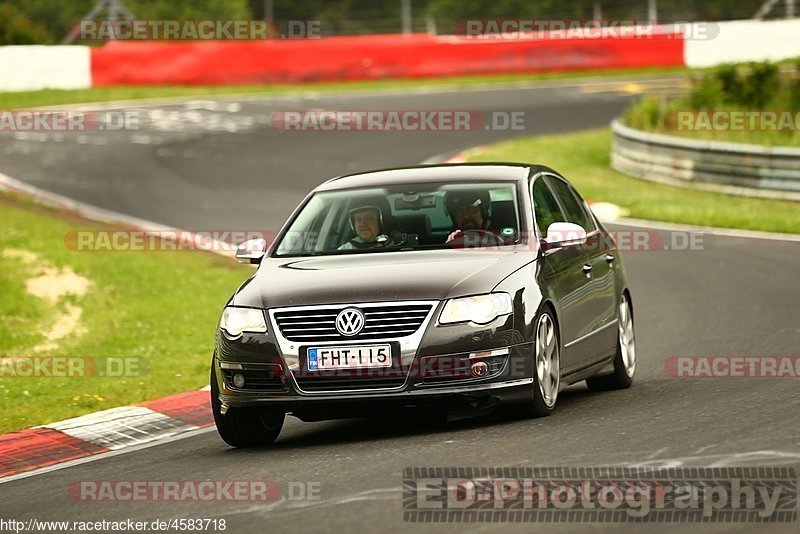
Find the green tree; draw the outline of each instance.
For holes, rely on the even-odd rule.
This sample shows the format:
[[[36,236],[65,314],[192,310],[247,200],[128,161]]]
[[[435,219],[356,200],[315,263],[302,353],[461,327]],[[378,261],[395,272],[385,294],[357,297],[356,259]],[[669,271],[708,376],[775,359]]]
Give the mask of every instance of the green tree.
[[[124,4],[138,19],[157,20],[163,19],[172,20],[183,20],[206,19],[214,20],[229,19],[238,20],[251,18],[251,13],[247,0],[198,0],[186,1],[164,0],[123,0]]]
[[[164,0],[121,0],[123,5],[139,19],[155,20],[164,19],[170,20],[235,19],[249,19],[251,15],[247,0],[196,0],[186,1]],[[36,42],[58,43],[67,35],[69,28],[80,21],[92,8],[98,0],[7,0],[4,5],[8,5],[43,27],[46,32],[46,39]],[[108,17],[108,13],[102,13],[98,18]]]
[[[13,45],[46,43],[51,42],[47,30],[44,26],[33,21],[22,13],[13,5],[5,4],[0,4],[0,45]]]
[[[466,20],[501,19],[556,19],[587,20],[592,18],[595,4],[601,6],[604,20],[646,20],[648,0],[487,0],[411,0],[414,31],[425,31],[425,19],[428,15],[434,19],[440,33],[450,33],[456,23]],[[400,32],[402,0],[272,0],[274,19],[279,22],[288,20],[319,21],[322,34],[374,33]],[[264,18],[264,0],[120,0],[138,19],[233,19]],[[10,6],[34,23],[45,28],[47,35],[41,42],[61,42],[70,26],[78,22],[95,4],[97,0],[4,0],[3,5]],[[659,20],[667,22],[679,21],[748,19],[757,11],[764,0],[657,0]],[[783,6],[777,6],[769,16],[777,17],[783,16]],[[3,25],[13,29],[22,22]]]

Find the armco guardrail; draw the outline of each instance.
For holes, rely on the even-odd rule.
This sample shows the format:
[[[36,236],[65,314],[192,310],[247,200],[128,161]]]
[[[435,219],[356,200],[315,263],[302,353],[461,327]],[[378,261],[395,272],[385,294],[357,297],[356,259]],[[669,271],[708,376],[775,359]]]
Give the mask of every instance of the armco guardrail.
[[[800,148],[786,147],[771,147],[738,143],[696,140],[661,134],[655,134],[634,129],[623,124],[618,118],[611,124],[613,137],[611,162],[613,168],[627,174],[646,180],[673,185],[687,185],[734,194],[800,200]]]

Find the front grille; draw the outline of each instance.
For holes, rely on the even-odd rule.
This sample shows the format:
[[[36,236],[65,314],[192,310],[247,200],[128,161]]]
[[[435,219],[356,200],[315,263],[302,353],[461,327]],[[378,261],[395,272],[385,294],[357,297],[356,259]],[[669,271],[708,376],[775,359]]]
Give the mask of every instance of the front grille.
[[[308,392],[350,390],[393,388],[402,386],[405,381],[405,376],[369,377],[350,378],[336,377],[310,377],[307,376],[303,377],[295,377],[300,389]]]
[[[343,336],[336,330],[335,323],[336,316],[344,309],[351,306],[335,306],[320,308],[299,309],[274,312],[274,317],[281,334],[288,340],[302,342],[347,341],[405,337],[413,334],[419,329],[432,308],[432,304],[388,304],[377,306],[354,307],[358,308],[365,314],[365,325],[362,331],[354,336]]]
[[[304,363],[301,369],[293,374],[300,389],[310,392],[326,391],[370,389],[394,388],[402,386],[408,373],[408,366],[401,365],[399,359],[399,344],[395,343],[393,350],[393,366],[385,368],[359,368],[316,371],[308,371]]]

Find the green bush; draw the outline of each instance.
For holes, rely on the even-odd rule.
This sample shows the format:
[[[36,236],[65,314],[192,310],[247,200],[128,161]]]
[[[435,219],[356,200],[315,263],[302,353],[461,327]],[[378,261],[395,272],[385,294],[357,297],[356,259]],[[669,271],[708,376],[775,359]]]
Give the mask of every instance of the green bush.
[[[782,70],[778,64],[767,62],[722,65],[693,78],[688,92],[667,102],[651,97],[644,98],[626,110],[624,117],[625,122],[632,127],[650,131],[675,133],[697,137],[763,144],[800,144],[800,132],[795,130],[783,131],[693,131],[675,132],[673,112],[686,110],[699,111],[733,110],[748,111],[791,111],[795,113],[800,109],[800,58],[791,69]]]
[[[719,67],[709,75],[705,76],[708,85],[718,87],[719,93],[716,97],[718,101],[728,104],[737,103],[741,101],[743,97],[742,93],[743,83],[738,66],[733,64],[727,64]]]
[[[786,92],[786,108],[793,110],[800,110],[800,59],[796,63],[794,75],[790,79],[788,83],[788,89]]]
[[[693,80],[692,84],[692,88],[685,97],[688,108],[695,110],[708,110],[718,108],[722,103],[725,85],[731,81],[727,78],[732,75],[725,71],[723,76],[706,76]],[[655,122],[650,124],[655,126]]]
[[[741,89],[735,95],[739,98],[729,103],[749,108],[759,109],[763,109],[779,95],[782,83],[780,71],[777,65],[767,62],[760,63],[750,63],[748,71],[741,79]]]
[[[698,110],[716,109],[722,105],[754,109],[762,109],[780,93],[782,84],[781,73],[777,65],[767,62],[760,62],[743,65],[729,64],[721,66],[697,79],[693,80],[692,88],[686,97],[686,102],[691,109]]]
[[[634,128],[641,129],[651,129],[660,123],[664,117],[664,113],[661,107],[661,101],[659,97],[651,96],[646,96],[636,105],[629,108],[624,117],[626,124]]]

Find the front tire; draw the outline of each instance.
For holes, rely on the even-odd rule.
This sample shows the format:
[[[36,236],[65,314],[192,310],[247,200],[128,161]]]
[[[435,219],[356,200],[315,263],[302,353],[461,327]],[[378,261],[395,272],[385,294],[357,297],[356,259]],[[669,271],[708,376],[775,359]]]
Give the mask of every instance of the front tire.
[[[561,383],[560,344],[554,316],[548,308],[544,308],[536,319],[533,379],[532,396],[526,407],[526,414],[531,417],[539,417],[548,416],[555,407]]]
[[[210,380],[211,405],[215,423],[220,436],[228,445],[239,448],[270,445],[276,440],[282,429],[286,414],[284,408],[236,407],[230,407],[224,415],[221,412],[221,403],[219,399],[219,389],[215,371],[212,364]]]
[[[590,391],[604,391],[628,388],[633,384],[636,366],[636,354],[632,307],[626,293],[622,293],[618,309],[618,339],[616,355],[614,361],[614,372],[608,375],[586,379],[587,385]]]

